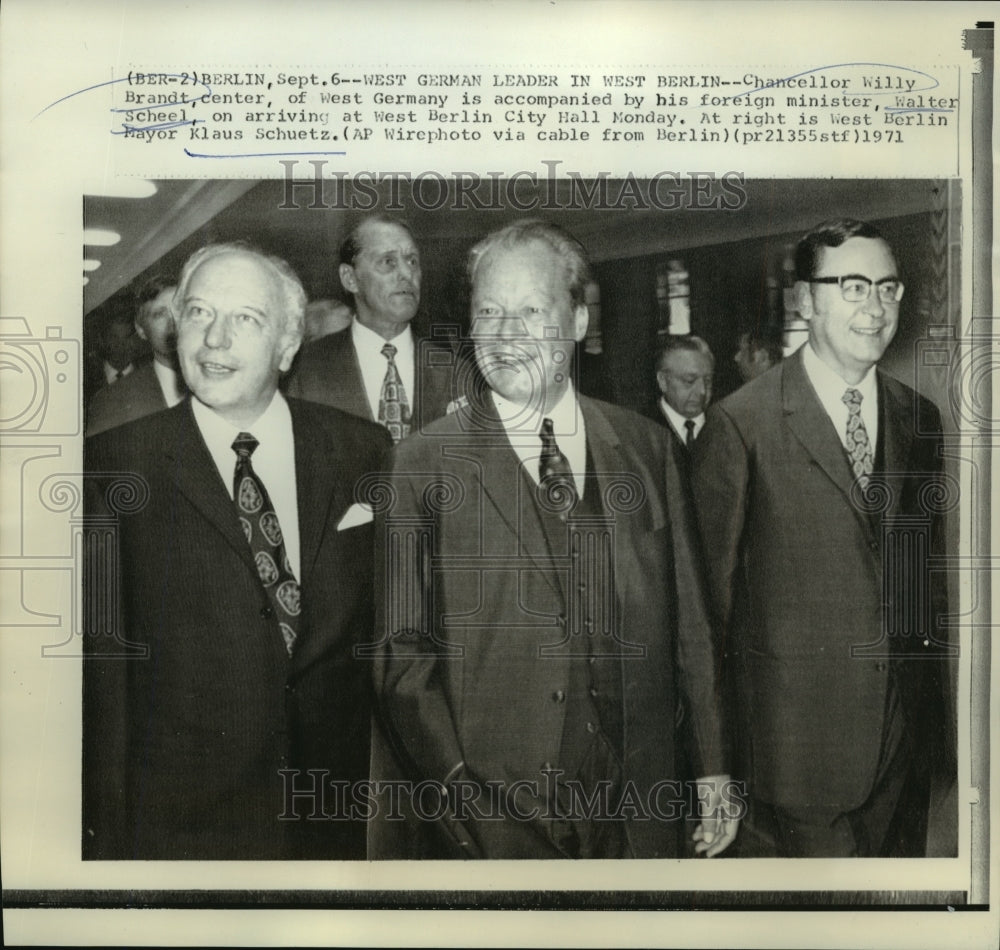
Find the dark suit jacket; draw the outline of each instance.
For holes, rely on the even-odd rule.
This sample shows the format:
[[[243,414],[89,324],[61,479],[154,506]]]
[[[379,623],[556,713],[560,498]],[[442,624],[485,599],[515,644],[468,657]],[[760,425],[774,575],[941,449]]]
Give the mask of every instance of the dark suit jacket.
[[[933,624],[945,608],[940,575],[912,577],[904,572],[908,541],[882,535],[903,516],[919,517],[921,537],[912,551],[940,550],[940,521],[932,499],[940,470],[940,417],[934,406],[898,381],[878,372],[879,424],[871,498],[866,506],[852,491],[853,477],[841,441],[807,377],[800,352],[710,409],[708,421],[693,448],[692,484],[708,563],[712,597],[739,689],[738,725],[743,735],[752,796],[782,807],[824,806],[850,811],[865,802],[872,790],[880,753],[890,681],[897,687],[915,742],[925,751],[940,748],[943,724],[940,696],[940,643]],[[904,635],[923,604],[929,604],[923,635]],[[905,632],[883,641],[883,629]],[[887,565],[897,573],[891,580],[882,574]],[[922,555],[913,569],[926,566]]]
[[[291,396],[330,405],[356,416],[370,420],[374,418],[365,391],[360,367],[353,344],[351,326],[313,342],[302,348],[285,383],[285,391]],[[412,400],[411,413],[414,429],[420,428],[445,414],[449,403],[457,398],[463,375],[462,363],[451,350],[415,336],[415,393],[409,395]]]
[[[96,544],[88,553],[86,595],[91,625],[114,590],[103,585],[116,568],[120,574],[119,637],[88,635],[84,683],[84,855],[104,859],[364,857],[364,820],[278,821],[282,811],[344,815],[332,792],[324,800],[306,797],[286,806],[280,769],[326,769],[329,781],[367,779],[370,714],[369,667],[354,660],[353,646],[372,637],[371,523],[337,531],[359,478],[377,469],[389,441],[384,429],[328,408],[291,400],[301,542],[302,621],[294,655],[289,658],[234,509],[186,401],[173,409],[87,440],[86,465],[92,496],[87,510]],[[116,508],[125,512],[106,536],[100,518]],[[297,791],[311,786],[311,777],[302,773],[293,780]],[[116,479],[139,494],[107,488]]]
[[[386,739],[405,778],[440,782],[448,778],[522,786],[522,813],[537,805],[541,819],[421,823],[438,836],[425,855],[523,858],[560,856],[545,820],[544,768],[559,765],[571,658],[579,643],[576,586],[571,546],[547,550],[530,482],[488,399],[441,419],[395,448],[390,511],[382,516],[376,538],[387,547],[377,562],[388,595],[380,605],[374,674],[383,730],[373,750],[373,779],[396,775]],[[632,412],[580,396],[588,444],[608,515],[613,515],[612,552],[618,611],[608,642],[621,650],[625,784],[633,784],[645,805],[655,784],[675,779],[675,727],[679,701],[693,734],[692,755],[697,776],[721,773],[726,759],[720,726],[712,636],[704,602],[700,554],[693,516],[675,457],[660,428]],[[625,823],[632,850],[637,857],[678,855],[683,821],[654,817]],[[369,857],[414,857],[420,845],[406,839],[406,821],[373,821],[369,842]],[[677,794],[663,793],[661,813]]]
[[[144,363],[128,375],[111,385],[106,385],[95,394],[88,407],[87,416],[87,435],[91,436],[165,409],[167,405],[151,361]]]

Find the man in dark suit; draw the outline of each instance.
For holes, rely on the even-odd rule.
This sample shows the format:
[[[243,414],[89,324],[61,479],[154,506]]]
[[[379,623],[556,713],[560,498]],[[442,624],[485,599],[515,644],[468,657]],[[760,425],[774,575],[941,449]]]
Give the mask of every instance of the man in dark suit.
[[[658,354],[656,362],[656,379],[661,395],[653,416],[664,424],[678,447],[689,450],[704,425],[706,410],[711,400],[713,387],[714,357],[707,343],[699,337],[691,335],[672,335],[667,337]]]
[[[940,418],[932,404],[876,368],[896,330],[903,287],[890,246],[871,225],[838,219],[821,225],[801,240],[796,256],[798,309],[809,325],[809,342],[775,371],[763,374],[714,407],[693,451],[692,481],[709,569],[712,597],[738,689],[737,721],[752,804],[741,844],[744,853],[769,856],[920,855],[927,814],[927,774],[933,761],[942,762],[945,723],[941,695],[943,644],[934,627],[945,608],[939,575],[926,572],[925,556],[939,549]]]
[[[542,221],[525,221],[493,233],[471,251],[472,331],[478,364],[488,388],[482,396],[397,446],[377,530],[379,585],[384,585],[374,652],[381,728],[373,752],[373,780],[398,782],[395,801],[383,801],[369,837],[369,857],[601,858],[679,856],[691,799],[702,793],[710,807],[695,833],[696,851],[712,856],[730,844],[738,822],[718,812],[729,789],[716,689],[715,652],[704,602],[699,548],[677,461],[661,427],[625,410],[578,395],[571,379],[572,354],[587,328],[585,252],[570,235]],[[694,774],[677,773],[677,733],[687,737]]]
[[[157,276],[146,282],[137,295],[137,314],[135,320],[135,334],[152,349],[152,359],[138,364],[133,371],[114,383],[106,386],[95,394],[88,408],[87,419],[87,436],[92,435],[173,406],[180,402],[186,391],[176,360],[176,331],[172,309],[176,287],[173,282]]]
[[[287,369],[301,341],[305,293],[287,263],[237,244],[204,247],[187,261],[178,288],[178,356],[192,397],[172,409],[96,436],[86,446],[92,538],[109,542],[90,551],[86,600],[91,621],[104,609],[102,598],[121,591],[109,619],[114,626],[89,632],[84,678],[84,855],[102,859],[364,858],[364,815],[357,815],[347,792],[368,776],[370,670],[354,659],[353,648],[372,635],[371,513],[353,502],[355,482],[377,468],[390,443],[384,429],[331,408],[287,400],[277,391],[279,374]]]
[[[289,395],[334,406],[359,417],[375,420],[387,427],[395,442],[444,414],[456,395],[454,390],[457,359],[451,349],[417,338],[410,327],[420,302],[421,271],[420,254],[407,224],[382,214],[365,218],[350,233],[341,246],[339,274],[342,285],[353,297],[356,316],[350,326],[303,347],[287,383]]]

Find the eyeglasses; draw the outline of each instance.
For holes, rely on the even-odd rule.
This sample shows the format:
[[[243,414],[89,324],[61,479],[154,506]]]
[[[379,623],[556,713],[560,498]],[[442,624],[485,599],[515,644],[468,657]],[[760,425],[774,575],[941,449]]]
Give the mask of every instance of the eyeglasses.
[[[888,278],[875,282],[862,275],[849,274],[842,276],[812,277],[810,283],[839,284],[843,301],[851,303],[860,303],[869,299],[873,284],[877,288],[878,298],[882,304],[890,305],[898,303],[903,296],[904,286],[902,282],[895,278]]]

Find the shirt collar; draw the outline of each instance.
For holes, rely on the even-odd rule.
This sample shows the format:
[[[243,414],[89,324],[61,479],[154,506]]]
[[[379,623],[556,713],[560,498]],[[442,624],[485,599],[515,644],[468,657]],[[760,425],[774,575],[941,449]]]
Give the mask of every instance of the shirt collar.
[[[360,322],[355,315],[351,325],[352,340],[358,352],[366,352],[381,356],[382,347],[388,342],[396,347],[398,356],[405,358],[412,355],[414,347],[412,329],[409,324],[395,337],[388,341]]]
[[[803,348],[803,359],[804,367],[814,387],[824,400],[840,401],[848,387],[857,390],[869,405],[877,405],[876,365],[872,366],[860,382],[856,384],[849,384],[820,358],[813,348],[810,341]]]
[[[686,422],[690,421],[694,423],[694,434],[697,435],[705,421],[705,412],[689,420],[670,406],[665,397],[661,396],[660,403],[660,408],[676,433],[685,441],[687,435]]]
[[[556,438],[576,435],[582,428],[583,422],[573,386],[570,382],[558,403],[547,412],[534,411],[529,413],[524,406],[505,399],[496,392],[491,390],[491,395],[495,407],[508,436],[522,438],[526,436],[537,437],[541,429],[542,418],[550,418],[553,423],[553,433]]]
[[[250,427],[238,428],[193,396],[191,400],[194,416],[205,441],[213,452],[215,447],[231,447],[232,443],[240,432],[249,432],[261,444],[274,440],[291,429],[291,415],[287,403],[281,393],[276,391],[268,407]]]

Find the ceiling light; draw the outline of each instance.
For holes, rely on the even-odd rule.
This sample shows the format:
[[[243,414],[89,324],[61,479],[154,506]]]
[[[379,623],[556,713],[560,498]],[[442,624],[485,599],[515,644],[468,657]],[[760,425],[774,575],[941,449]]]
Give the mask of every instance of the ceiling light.
[[[91,271],[95,270],[101,266],[101,262],[96,260],[88,259],[83,260],[83,271]]]
[[[91,197],[128,198],[134,198],[138,199],[150,197],[157,192],[157,185],[150,180],[139,178],[116,178],[97,182],[91,182],[84,189],[84,194]]]
[[[85,229],[83,233],[83,245],[110,246],[117,244],[121,239],[121,235],[114,231],[97,229]]]
[[[88,284],[89,283],[89,279],[85,274],[82,279],[82,282],[84,286]]]

